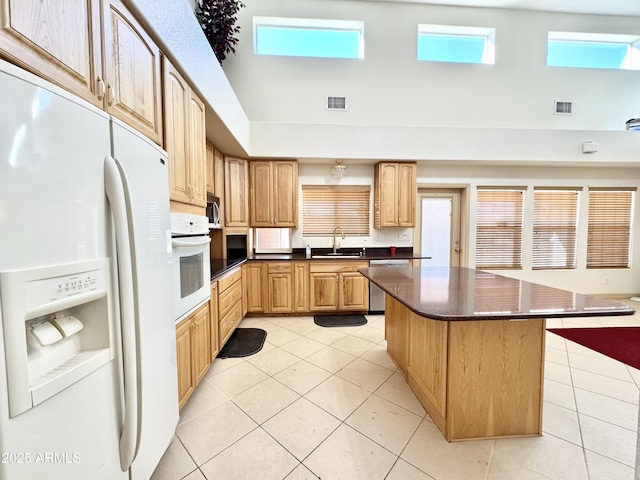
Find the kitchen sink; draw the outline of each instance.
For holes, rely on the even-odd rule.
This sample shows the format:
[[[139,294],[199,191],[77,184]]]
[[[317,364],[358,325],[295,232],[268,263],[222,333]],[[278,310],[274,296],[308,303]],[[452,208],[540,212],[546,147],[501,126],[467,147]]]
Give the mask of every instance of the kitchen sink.
[[[312,258],[361,258],[361,256],[357,254],[341,253],[337,252],[339,253],[330,253],[314,255],[313,254]]]

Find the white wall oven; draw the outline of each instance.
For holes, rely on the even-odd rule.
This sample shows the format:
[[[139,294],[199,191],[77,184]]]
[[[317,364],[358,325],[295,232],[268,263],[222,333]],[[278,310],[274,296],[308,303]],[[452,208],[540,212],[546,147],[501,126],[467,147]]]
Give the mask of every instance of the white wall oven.
[[[173,276],[172,293],[174,309],[174,318],[178,321],[196,309],[210,298],[210,249],[209,222],[208,217],[181,213],[171,213],[172,248],[173,254]]]

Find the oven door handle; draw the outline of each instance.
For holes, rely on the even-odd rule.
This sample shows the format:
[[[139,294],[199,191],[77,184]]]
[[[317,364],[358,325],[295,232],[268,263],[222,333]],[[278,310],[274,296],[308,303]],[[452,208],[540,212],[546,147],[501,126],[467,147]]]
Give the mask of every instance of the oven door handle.
[[[198,236],[198,238],[193,240],[187,241],[180,239],[172,239],[172,248],[185,248],[201,246],[209,244],[211,241],[210,237],[202,237],[201,240]]]

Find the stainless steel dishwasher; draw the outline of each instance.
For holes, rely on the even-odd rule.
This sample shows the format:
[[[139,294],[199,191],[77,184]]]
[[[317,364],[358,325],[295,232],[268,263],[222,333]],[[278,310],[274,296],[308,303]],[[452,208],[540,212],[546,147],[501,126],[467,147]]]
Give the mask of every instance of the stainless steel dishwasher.
[[[385,309],[385,292],[374,284],[370,282],[369,297],[369,313],[384,313]],[[386,259],[382,260],[370,260],[370,267],[378,266],[399,267],[403,267],[408,266],[410,261],[407,259]]]

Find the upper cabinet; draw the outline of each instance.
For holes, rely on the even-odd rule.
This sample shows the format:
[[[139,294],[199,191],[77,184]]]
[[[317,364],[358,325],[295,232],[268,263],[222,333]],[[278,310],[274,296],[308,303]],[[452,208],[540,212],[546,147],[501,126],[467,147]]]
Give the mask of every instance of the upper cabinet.
[[[296,161],[252,161],[250,163],[250,218],[252,227],[297,227],[298,213],[298,166]]]
[[[224,172],[225,214],[225,227],[249,227],[249,173],[248,160],[231,157],[225,157],[224,162],[225,174]]]
[[[121,119],[138,130],[157,143],[162,145],[161,64],[160,50],[130,13],[119,0],[103,1],[103,30],[104,74],[106,111]]]
[[[413,227],[415,223],[416,177],[416,163],[402,162],[380,162],[375,165],[374,182],[374,228],[399,227]]]
[[[104,104],[103,84],[98,86],[98,79],[102,79],[101,16],[99,0],[5,0],[0,3],[0,53],[14,63],[39,75],[63,87],[87,101],[101,108]]]
[[[215,194],[215,184],[214,161],[214,153],[215,149],[212,144],[207,141],[206,146],[206,191],[211,194]]]
[[[108,112],[140,131],[158,144],[162,144],[160,54],[159,49],[119,0],[103,1],[95,0],[5,0],[0,3],[0,54],[15,63],[55,83]]]
[[[165,56],[163,64],[165,111],[165,147],[167,151],[169,160],[169,176],[170,196],[171,200],[200,207],[206,206],[206,181],[205,177],[206,161],[206,142],[204,105],[191,89],[188,84]]]
[[[206,171],[207,179],[206,184],[207,192],[218,197],[220,210],[222,220],[224,209],[224,155],[210,143],[207,141],[206,148]]]

